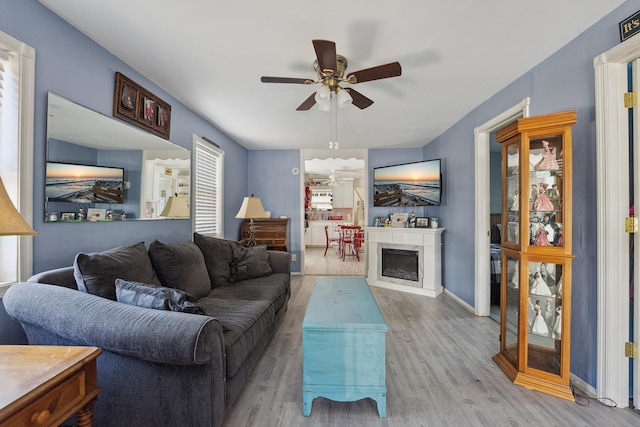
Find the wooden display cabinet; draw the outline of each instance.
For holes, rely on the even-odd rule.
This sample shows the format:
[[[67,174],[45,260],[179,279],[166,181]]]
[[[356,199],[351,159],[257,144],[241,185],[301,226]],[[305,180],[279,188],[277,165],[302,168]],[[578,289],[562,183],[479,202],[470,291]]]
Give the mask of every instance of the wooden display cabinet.
[[[502,146],[502,203],[500,351],[493,359],[514,383],[569,400],[575,401],[570,386],[571,265],[573,257],[571,250],[572,189],[571,182],[572,127],[576,122],[576,111],[568,111],[516,120],[496,132],[496,139]]]

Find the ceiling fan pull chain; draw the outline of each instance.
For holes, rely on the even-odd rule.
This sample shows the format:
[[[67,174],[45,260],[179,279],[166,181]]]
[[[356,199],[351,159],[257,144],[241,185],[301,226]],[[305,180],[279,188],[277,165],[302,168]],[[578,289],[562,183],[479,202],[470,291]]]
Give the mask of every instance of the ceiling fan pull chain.
[[[330,139],[333,143],[333,148],[338,149],[337,125],[337,99],[336,94],[332,91],[330,102],[331,100],[330,115],[330,132],[331,136]]]

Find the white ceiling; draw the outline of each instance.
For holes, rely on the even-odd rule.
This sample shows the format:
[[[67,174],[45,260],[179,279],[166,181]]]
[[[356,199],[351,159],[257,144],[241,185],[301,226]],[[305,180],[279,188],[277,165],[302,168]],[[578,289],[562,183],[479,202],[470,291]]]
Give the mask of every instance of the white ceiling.
[[[376,102],[364,111],[352,106],[338,111],[338,139],[341,148],[421,147],[442,133],[475,107],[563,46],[624,1],[620,0],[464,0],[342,1],[328,0],[318,3],[278,0],[249,0],[239,1],[187,0],[163,3],[156,0],[39,0],[46,6],[248,149],[327,149],[330,136],[329,113],[319,111],[317,105],[308,111],[295,111],[317,86],[260,83],[261,75],[314,78],[312,38],[336,41],[338,52],[350,61],[346,73],[398,60],[402,66],[402,76],[359,84],[353,87]]]

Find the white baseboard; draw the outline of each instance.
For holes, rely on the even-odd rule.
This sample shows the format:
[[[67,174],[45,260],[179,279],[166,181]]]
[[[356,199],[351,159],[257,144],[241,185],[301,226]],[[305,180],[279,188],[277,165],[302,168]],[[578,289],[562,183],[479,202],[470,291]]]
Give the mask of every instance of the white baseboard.
[[[473,314],[476,314],[475,311],[474,307],[470,305],[463,300],[461,299],[457,296],[449,291],[445,288],[443,292],[445,295],[452,299],[461,306]]]

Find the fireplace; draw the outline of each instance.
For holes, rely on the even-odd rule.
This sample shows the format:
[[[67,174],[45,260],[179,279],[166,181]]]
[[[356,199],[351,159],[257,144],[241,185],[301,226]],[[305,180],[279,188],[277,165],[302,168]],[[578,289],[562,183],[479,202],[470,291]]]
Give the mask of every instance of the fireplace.
[[[441,282],[441,236],[444,229],[440,228],[406,228],[384,227],[365,227],[367,250],[367,282],[373,286],[377,286],[434,297],[442,293],[444,289]]]
[[[413,281],[417,282],[419,279],[419,251],[415,250],[395,249],[382,247],[382,268],[381,272],[382,276],[399,279]]]

